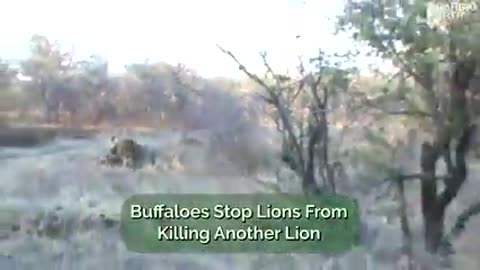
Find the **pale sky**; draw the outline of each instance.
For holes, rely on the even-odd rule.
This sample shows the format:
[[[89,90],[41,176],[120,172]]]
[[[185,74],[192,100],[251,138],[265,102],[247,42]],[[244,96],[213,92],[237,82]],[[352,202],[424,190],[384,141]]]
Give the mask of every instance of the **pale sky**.
[[[0,58],[9,59],[22,59],[28,56],[28,43],[32,35],[36,33],[44,35],[50,39],[59,41],[64,49],[70,49],[73,45],[75,55],[79,58],[86,58],[92,54],[98,54],[109,60],[111,72],[122,72],[125,64],[143,61],[148,58],[152,61],[162,61],[172,64],[183,63],[196,70],[202,75],[210,77],[214,76],[237,77],[241,74],[234,63],[216,47],[217,43],[230,50],[248,67],[257,72],[263,67],[258,52],[267,51],[275,68],[279,70],[294,69],[299,55],[312,56],[321,48],[328,52],[346,52],[353,44],[347,37],[332,36],[334,16],[343,12],[343,1],[299,0],[153,0],[120,1],[65,0],[17,0],[0,2],[0,30],[2,42],[0,44]],[[301,35],[301,39],[295,39],[296,35]],[[363,67],[367,63],[362,61]]]

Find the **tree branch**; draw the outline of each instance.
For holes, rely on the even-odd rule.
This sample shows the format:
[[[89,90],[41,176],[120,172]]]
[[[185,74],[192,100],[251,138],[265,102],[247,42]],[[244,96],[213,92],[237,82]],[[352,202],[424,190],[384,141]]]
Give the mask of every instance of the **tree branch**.
[[[398,181],[417,180],[425,181],[426,180],[430,180],[430,176],[426,174],[422,173],[416,173],[412,174],[402,175],[392,176],[388,177],[383,180],[385,182]],[[445,176],[437,176],[433,179],[436,180],[442,180],[449,179],[452,177],[448,175],[443,175]]]
[[[391,115],[403,115],[408,116],[421,117],[430,118],[431,116],[431,114],[418,110],[409,110],[391,111],[383,110],[384,113]]]
[[[249,72],[245,67],[236,57],[233,53],[225,49],[219,45],[217,43],[217,47],[224,53],[230,56],[239,66],[239,70],[240,70],[243,72],[250,78],[259,84],[267,90],[269,91],[272,90],[270,86],[269,86],[255,74]]]
[[[429,85],[424,78],[412,69],[400,55],[396,49],[392,41],[393,40],[389,40],[388,44],[386,47],[382,42],[378,42],[378,47],[379,45],[380,49],[386,52],[390,51],[393,55],[394,58],[400,63],[401,67],[407,74],[415,79],[425,90],[430,91],[432,90]]]
[[[475,131],[476,127],[474,125],[465,129],[464,132],[460,138],[458,144],[456,148],[455,155],[456,165],[454,169],[454,175],[446,181],[446,186],[443,192],[439,195],[438,202],[440,209],[445,209],[451,201],[455,198],[464,182],[465,182],[467,176],[466,155],[471,142],[472,136]]]
[[[465,230],[466,224],[470,219],[476,215],[480,214],[480,202],[478,202],[473,204],[462,212],[458,217],[455,223],[450,232],[449,237],[450,239],[454,239],[458,238],[461,234]]]
[[[269,86],[255,74],[249,72],[245,67],[234,55],[233,53],[223,48],[217,44],[217,47],[224,53],[228,55],[239,65],[239,69],[245,73],[248,77],[258,83],[268,91],[270,98],[273,104],[277,109],[281,120],[287,132],[289,139],[293,145],[297,154],[299,164],[297,165],[300,167],[302,175],[304,176],[305,172],[305,162],[303,156],[303,152],[301,146],[298,141],[297,137],[295,135],[293,127],[287,115],[283,104],[279,96],[275,93],[275,89]],[[267,67],[270,66],[266,63]],[[266,60],[264,57],[264,63]],[[278,79],[276,82],[278,83]]]
[[[358,92],[357,93],[353,93],[361,99],[361,105],[357,105],[360,107],[364,107],[365,105],[370,108],[378,110],[386,114],[395,116],[400,115],[410,116],[415,117],[430,118],[434,117],[429,113],[421,110],[415,109],[396,110],[396,111],[386,109],[381,106],[377,104],[375,104],[376,99],[370,99],[366,97],[364,93]]]

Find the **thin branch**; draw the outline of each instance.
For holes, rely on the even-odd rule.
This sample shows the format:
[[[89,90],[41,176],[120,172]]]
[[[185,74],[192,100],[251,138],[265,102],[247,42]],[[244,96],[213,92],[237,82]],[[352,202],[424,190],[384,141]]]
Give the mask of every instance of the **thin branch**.
[[[224,53],[228,55],[239,65],[239,69],[243,72],[250,78],[252,79],[263,87],[267,90],[273,90],[267,84],[256,75],[252,73],[249,72],[245,67],[236,57],[233,53],[223,48],[219,45],[217,43],[217,47]]]
[[[466,179],[468,173],[467,168],[465,157],[469,149],[471,143],[472,137],[476,129],[475,125],[466,128],[464,132],[460,138],[457,146],[455,152],[456,165],[454,169],[455,174],[454,177],[447,179],[446,186],[442,193],[438,196],[438,205],[441,209],[445,209],[449,204],[457,195],[459,191]]]
[[[262,57],[263,63],[264,65],[267,70],[267,72],[271,74],[276,81],[278,85],[279,84],[278,81],[277,74],[273,71],[272,67],[268,64],[268,62],[266,58],[267,56],[265,52],[261,52],[263,53],[260,53],[261,59]]]
[[[427,118],[432,118],[432,114],[419,110],[407,110],[409,109],[402,110],[392,111],[375,104],[370,100],[366,98],[364,100],[365,105],[366,105],[371,108],[379,110],[384,113],[390,115],[394,116],[397,115],[401,115],[418,117]]]
[[[400,175],[396,176],[392,176],[388,177],[383,180],[384,182],[399,181],[414,180],[418,180],[418,179],[423,181],[424,180],[429,179],[432,177],[428,175],[423,173],[414,173],[416,174]],[[443,175],[445,176],[437,176],[433,179],[436,180],[442,180],[449,179],[452,177],[448,175]]]
[[[408,116],[423,117],[428,118],[432,117],[432,115],[426,112],[425,112],[418,110],[405,110],[393,111],[381,110],[385,113],[391,115],[403,115]]]
[[[358,104],[354,106],[351,110],[354,111],[359,109],[363,109],[366,107],[378,110],[385,114],[393,116],[401,115],[417,117],[428,118],[433,118],[432,114],[421,110],[415,109],[396,110],[396,111],[386,109],[379,105],[374,102],[382,98],[368,98],[365,93],[359,91],[355,91],[350,93],[350,95],[359,98]]]
[[[409,265],[411,262],[410,258],[412,258],[412,235],[410,227],[408,220],[407,209],[407,201],[405,193],[405,185],[404,181],[397,181],[397,186],[399,194],[400,212],[401,229],[402,229],[404,239],[403,248],[404,253],[408,256],[409,260]],[[411,267],[410,265],[410,269],[412,269]]]
[[[386,52],[390,51],[393,55],[396,60],[400,63],[402,69],[404,69],[407,73],[409,75],[415,79],[425,90],[430,91],[432,90],[426,82],[424,78],[413,70],[400,55],[396,49],[391,39],[386,47],[382,42],[378,42],[380,49]]]
[[[450,239],[454,239],[458,238],[465,229],[466,228],[466,224],[470,219],[476,215],[480,214],[480,202],[478,202],[473,204],[462,212],[458,217],[456,221],[454,226],[452,228],[449,237]]]
[[[271,98],[265,96],[259,93],[254,93],[254,97],[255,96],[263,100],[268,104],[272,105],[274,104]]]
[[[289,136],[289,140],[292,142],[293,146],[297,152],[299,161],[302,171],[303,175],[305,172],[305,162],[303,156],[303,151],[295,135],[293,127],[285,111],[284,105],[280,99],[280,97],[276,94],[274,89],[268,85],[256,75],[248,71],[242,63],[235,57],[233,53],[229,51],[224,49],[219,45],[217,43],[217,47],[224,53],[228,55],[239,65],[239,69],[244,72],[247,76],[258,83],[266,89],[269,93],[274,106],[277,108],[280,118]],[[265,64],[269,67],[268,63],[266,63],[266,59],[264,58]]]

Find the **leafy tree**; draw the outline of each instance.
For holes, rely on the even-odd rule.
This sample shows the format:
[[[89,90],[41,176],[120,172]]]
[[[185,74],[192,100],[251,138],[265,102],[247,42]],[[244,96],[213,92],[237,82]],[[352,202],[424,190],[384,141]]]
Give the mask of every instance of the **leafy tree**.
[[[36,35],[31,38],[31,55],[22,65],[22,73],[27,76],[31,77],[31,88],[39,92],[41,98],[46,111],[46,118],[47,122],[58,122],[59,118],[59,108],[61,107],[62,93],[65,89],[65,80],[71,73],[75,66],[71,54],[62,52],[59,44],[53,43],[43,36]]]
[[[109,79],[108,68],[108,61],[97,55],[91,55],[89,59],[84,61],[80,61],[76,63],[75,67],[78,75],[82,75],[81,76],[84,82],[89,89],[104,90],[107,88]]]
[[[421,121],[426,130],[431,134],[432,140],[422,143],[421,173],[396,177],[403,180],[416,178],[421,180],[421,205],[423,216],[426,249],[432,253],[437,253],[448,246],[445,236],[444,224],[445,212],[449,204],[454,200],[468,175],[466,157],[475,128],[474,115],[469,107],[476,92],[470,85],[477,68],[479,25],[466,14],[462,20],[453,21],[444,28],[427,24],[427,10],[426,1],[350,1],[346,14],[339,18],[339,30],[349,32],[358,41],[368,44],[376,55],[391,60],[400,69],[400,73],[408,75],[407,79],[413,81],[413,87],[401,87],[402,102],[396,106],[398,110],[392,111],[390,106],[393,94],[385,93],[370,104],[388,113],[406,116],[416,121]],[[443,159],[447,169],[447,175],[437,175],[437,161]],[[443,182],[443,190],[439,182]]]

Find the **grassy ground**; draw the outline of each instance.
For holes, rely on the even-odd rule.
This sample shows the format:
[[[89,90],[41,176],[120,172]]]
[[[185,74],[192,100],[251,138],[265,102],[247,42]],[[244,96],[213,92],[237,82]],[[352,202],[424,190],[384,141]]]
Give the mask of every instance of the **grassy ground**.
[[[104,215],[108,218],[117,219],[122,202],[132,194],[145,192],[174,193],[241,193],[272,192],[258,182],[258,178],[272,182],[276,181],[273,172],[268,170],[260,175],[247,177],[236,174],[234,170],[226,170],[226,163],[217,163],[223,160],[199,148],[187,150],[181,166],[171,164],[170,153],[186,150],[178,145],[180,134],[170,130],[162,130],[147,135],[131,131],[130,135],[136,138],[141,142],[155,147],[162,154],[156,166],[144,168],[135,172],[120,168],[114,169],[99,166],[97,161],[105,152],[112,132],[96,132],[95,136],[79,140],[75,138],[61,136],[47,144],[32,148],[0,148],[0,255],[12,255],[19,269],[45,270],[56,269],[117,269],[121,270],[178,269],[338,269],[346,270],[356,269],[399,269],[401,238],[398,221],[386,225],[379,216],[363,216],[369,227],[369,241],[365,246],[336,258],[328,258],[319,254],[304,255],[292,254],[271,255],[265,254],[209,254],[205,255],[185,254],[162,254],[144,255],[128,252],[119,237],[118,228],[106,226]],[[457,250],[455,269],[476,270],[480,265],[478,254],[480,243],[477,239],[479,219],[470,222],[464,237],[455,243]],[[459,212],[477,199],[479,185],[475,180],[479,173],[473,171],[468,182],[461,192],[460,199],[450,206],[447,218],[447,228],[452,224]],[[53,237],[28,233],[29,224],[34,224],[38,217],[57,212],[64,225],[64,232]],[[412,184],[409,188],[409,206],[416,245],[420,250],[422,238],[418,188]],[[363,210],[379,205],[365,196],[359,198]],[[14,218],[24,225],[20,231],[12,233],[11,222]],[[11,270],[2,266],[2,260],[11,260],[0,256],[0,269]],[[284,191],[299,192],[287,187]],[[45,230],[45,217],[42,224]]]

